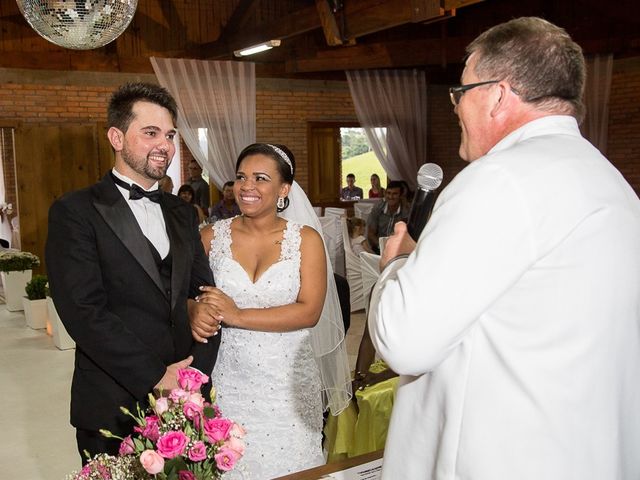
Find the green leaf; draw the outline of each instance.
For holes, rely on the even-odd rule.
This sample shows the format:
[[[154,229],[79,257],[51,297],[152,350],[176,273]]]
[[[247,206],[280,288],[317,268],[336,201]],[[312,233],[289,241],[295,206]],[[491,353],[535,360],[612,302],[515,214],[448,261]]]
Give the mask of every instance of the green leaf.
[[[208,406],[203,409],[203,413],[206,418],[210,419],[215,418],[215,411],[212,407]]]
[[[136,437],[137,438],[133,438],[134,445],[137,452],[141,452],[145,450],[146,448],[145,443],[143,443],[140,439]]]

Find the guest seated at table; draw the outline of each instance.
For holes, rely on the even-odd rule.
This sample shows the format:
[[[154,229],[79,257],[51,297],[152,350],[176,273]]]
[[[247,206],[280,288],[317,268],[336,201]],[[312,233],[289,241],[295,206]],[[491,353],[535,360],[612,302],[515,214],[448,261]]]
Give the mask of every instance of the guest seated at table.
[[[362,219],[355,217],[351,217],[347,219],[347,227],[350,238],[350,243],[354,254],[358,255],[362,252],[366,252],[373,253],[373,251],[369,245],[367,240],[364,235],[365,233],[366,223]]]
[[[342,188],[341,193],[341,200],[359,200],[363,198],[363,192],[362,188],[356,186],[355,183],[356,178],[353,173],[349,173],[346,178],[347,183],[346,187]]]
[[[199,223],[202,223],[207,219],[201,207],[195,203],[195,193],[193,188],[187,184],[183,184],[179,189],[177,195],[188,203],[192,204],[195,209],[196,209]]]
[[[370,180],[371,184],[371,188],[368,193],[368,198],[372,199],[377,198],[384,198],[385,189],[381,187],[380,178],[376,173],[372,173]]]
[[[374,206],[368,218],[367,223],[368,227],[367,232],[367,238],[370,245],[375,253],[379,253],[379,238],[389,236],[393,231],[395,223],[399,221],[407,221],[409,212],[409,206],[407,202],[403,202],[401,197],[403,190],[402,182],[397,181],[392,181],[388,183],[385,193],[385,200]]]
[[[215,205],[211,208],[210,217],[212,221],[230,218],[240,215],[240,208],[236,202],[233,189],[234,187],[234,181],[229,181],[224,184],[222,192],[222,199]]]

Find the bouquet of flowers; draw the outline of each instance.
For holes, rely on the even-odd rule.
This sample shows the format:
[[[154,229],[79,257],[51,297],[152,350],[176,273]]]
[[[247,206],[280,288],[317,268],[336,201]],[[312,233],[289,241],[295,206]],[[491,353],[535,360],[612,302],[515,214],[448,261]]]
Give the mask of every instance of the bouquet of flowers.
[[[68,480],[133,480],[150,479],[173,480],[205,480],[220,479],[226,471],[232,470],[244,453],[245,446],[242,439],[245,433],[241,426],[224,417],[215,403],[215,393],[212,387],[211,403],[206,401],[199,391],[201,386],[208,382],[208,377],[193,369],[183,369],[178,371],[178,381],[180,388],[172,390],[167,397],[162,396],[158,398],[149,395],[150,408],[145,412],[138,406],[135,414],[122,407],[123,412],[133,418],[136,423],[133,433],[124,438],[118,437],[102,429],[103,436],[122,439],[118,457],[102,454],[95,457],[79,472],[70,476]]]

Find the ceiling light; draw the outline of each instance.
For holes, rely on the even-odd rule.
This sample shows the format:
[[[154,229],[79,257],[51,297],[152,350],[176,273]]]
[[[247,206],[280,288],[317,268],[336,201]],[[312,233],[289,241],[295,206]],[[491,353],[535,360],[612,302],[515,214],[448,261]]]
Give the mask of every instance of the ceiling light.
[[[243,49],[234,51],[234,55],[238,57],[246,56],[265,51],[271,49],[271,48],[280,46],[281,42],[280,40],[271,40],[266,42]]]

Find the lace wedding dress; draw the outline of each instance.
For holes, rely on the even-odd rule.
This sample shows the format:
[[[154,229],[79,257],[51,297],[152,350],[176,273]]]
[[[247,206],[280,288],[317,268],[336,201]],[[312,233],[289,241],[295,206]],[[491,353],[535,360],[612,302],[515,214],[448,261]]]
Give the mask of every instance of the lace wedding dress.
[[[223,331],[218,358],[211,378],[217,391],[217,401],[224,415],[243,425],[246,430],[246,451],[237,469],[225,475],[225,479],[265,480],[313,467],[324,463],[321,446],[322,414],[321,381],[310,343],[310,330],[306,329],[291,332],[277,333],[255,331],[226,327]],[[215,235],[211,245],[209,260],[217,287],[231,297],[239,308],[264,308],[290,304],[296,301],[300,286],[300,225],[289,221],[284,232],[279,261],[271,266],[253,283],[241,265],[233,259],[231,251],[231,219],[216,222],[213,227]]]

